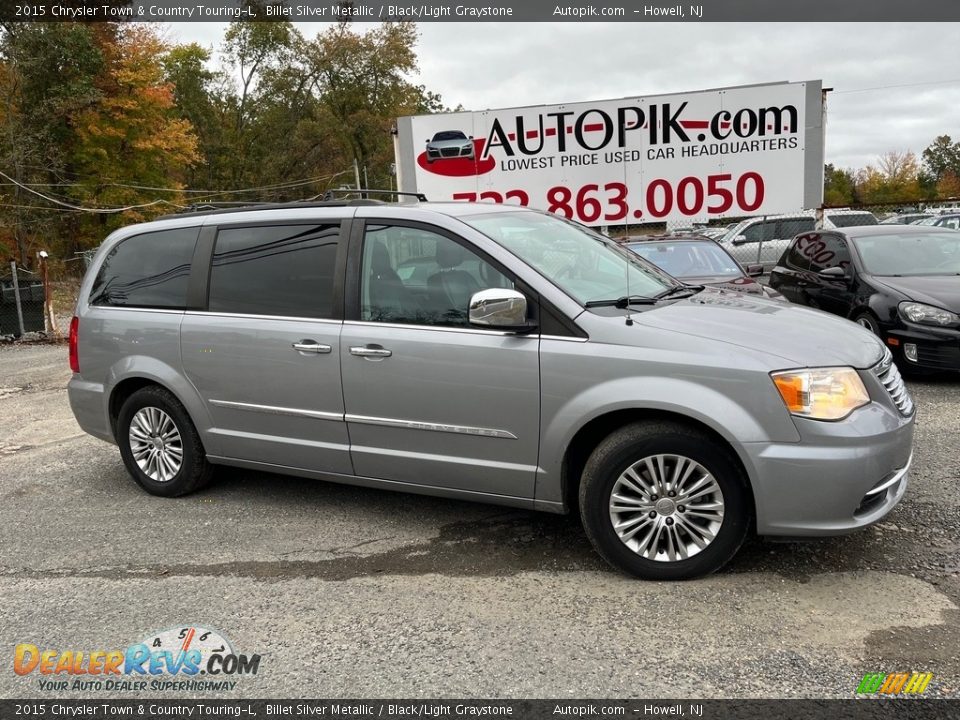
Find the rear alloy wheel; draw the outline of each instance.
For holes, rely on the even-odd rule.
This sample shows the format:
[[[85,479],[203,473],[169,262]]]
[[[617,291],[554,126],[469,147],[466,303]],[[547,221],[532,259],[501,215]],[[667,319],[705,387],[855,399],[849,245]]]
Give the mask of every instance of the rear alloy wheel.
[[[694,578],[716,571],[732,558],[745,538],[749,526],[750,507],[742,472],[727,449],[706,435],[680,424],[659,423],[636,423],[613,433],[596,448],[585,466],[580,492],[581,515],[588,537],[600,555],[617,568],[644,579],[677,580]]]
[[[152,494],[167,497],[175,497],[189,493],[207,484],[212,477],[213,469],[207,460],[200,438],[185,409],[173,395],[159,386],[148,386],[135,392],[123,403],[117,419],[116,438],[127,470],[142,488]]]

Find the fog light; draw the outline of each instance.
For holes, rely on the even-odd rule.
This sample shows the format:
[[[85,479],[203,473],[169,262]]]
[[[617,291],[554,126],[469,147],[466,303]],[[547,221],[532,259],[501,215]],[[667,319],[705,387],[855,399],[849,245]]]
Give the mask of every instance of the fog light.
[[[904,354],[907,359],[912,362],[917,362],[917,345],[912,343],[904,343],[903,348]]]

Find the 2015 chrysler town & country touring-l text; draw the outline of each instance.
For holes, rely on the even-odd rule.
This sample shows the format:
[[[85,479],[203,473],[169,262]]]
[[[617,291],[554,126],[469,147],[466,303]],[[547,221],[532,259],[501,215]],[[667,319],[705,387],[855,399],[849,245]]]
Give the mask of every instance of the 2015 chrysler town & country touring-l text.
[[[593,547],[614,566],[645,579],[686,579],[715,571],[734,555],[748,533],[790,537],[840,534],[873,523],[888,513],[904,495],[912,454],[914,407],[887,349],[871,333],[844,319],[766,299],[683,284],[601,235],[552,215],[518,207],[460,203],[393,205],[359,201],[187,214],[117,230],[101,246],[84,281],[71,329],[69,398],[82,429],[118,446],[129,473],[148,493],[177,497],[205,485],[217,464],[555,512],[578,511]]]

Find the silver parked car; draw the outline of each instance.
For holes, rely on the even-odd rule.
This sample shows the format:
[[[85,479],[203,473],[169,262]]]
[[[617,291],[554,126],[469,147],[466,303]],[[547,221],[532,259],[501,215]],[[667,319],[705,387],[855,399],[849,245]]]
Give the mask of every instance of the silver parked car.
[[[128,472],[149,494],[181,496],[210,482],[216,464],[554,512],[578,512],[592,544],[612,565],[646,579],[687,579],[717,570],[734,555],[748,533],[794,537],[845,533],[880,520],[904,497],[912,454],[913,409],[890,355],[875,336],[847,320],[760,297],[682,284],[611,240],[550,214],[509,206],[461,203],[383,206],[365,202],[277,206],[176,216],[115,231],[100,247],[83,283],[70,334],[70,404],[83,430],[118,445]]]

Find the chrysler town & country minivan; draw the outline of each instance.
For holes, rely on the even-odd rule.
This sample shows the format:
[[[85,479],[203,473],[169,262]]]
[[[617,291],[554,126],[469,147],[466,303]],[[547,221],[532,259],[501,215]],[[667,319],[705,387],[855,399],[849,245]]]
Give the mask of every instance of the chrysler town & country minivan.
[[[70,334],[70,404],[82,429],[117,446],[129,473],[145,491],[162,496],[182,496],[207,484],[216,464],[561,513],[578,512],[593,546],[611,565],[646,579],[685,579],[712,572],[729,561],[749,533],[790,537],[840,534],[868,525],[885,516],[904,497],[912,454],[914,406],[886,349],[871,333],[844,319],[762,298],[683,284],[612,241],[556,216],[520,207],[462,203],[392,205],[358,202],[298,204],[179,215],[115,231],[100,247],[84,280]]]

